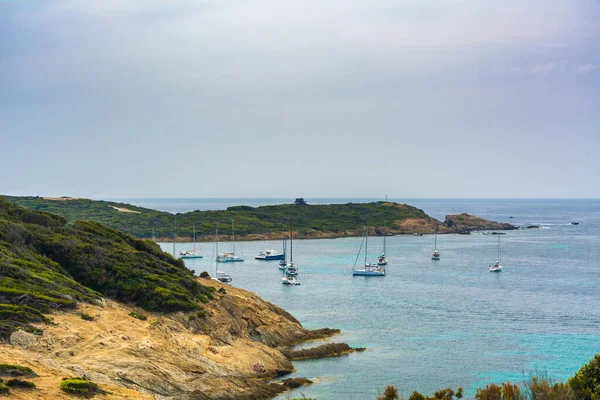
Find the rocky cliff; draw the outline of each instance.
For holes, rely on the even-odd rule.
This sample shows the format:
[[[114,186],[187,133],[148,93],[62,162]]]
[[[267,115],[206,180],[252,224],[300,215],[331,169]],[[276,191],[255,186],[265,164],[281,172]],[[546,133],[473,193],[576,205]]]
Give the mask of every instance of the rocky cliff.
[[[18,391],[14,392],[15,399],[71,399],[72,396],[61,392],[59,388],[62,377],[84,376],[98,384],[105,394],[96,395],[97,399],[224,399],[271,398],[288,388],[282,383],[269,383],[270,379],[292,372],[293,366],[277,347],[288,346],[303,340],[326,336],[336,332],[332,330],[309,331],[305,329],[287,312],[247,291],[210,281],[211,285],[225,290],[215,292],[215,300],[207,304],[202,315],[195,312],[180,312],[172,314],[151,313],[109,300],[98,305],[82,304],[78,311],[53,313],[51,325],[43,325],[44,333],[38,336],[21,330],[12,333],[9,343],[0,345],[3,362],[31,367],[40,377],[31,379],[39,388],[24,395]],[[129,315],[132,311],[143,312],[148,318],[142,321]],[[81,318],[81,312],[93,316],[90,322]]]

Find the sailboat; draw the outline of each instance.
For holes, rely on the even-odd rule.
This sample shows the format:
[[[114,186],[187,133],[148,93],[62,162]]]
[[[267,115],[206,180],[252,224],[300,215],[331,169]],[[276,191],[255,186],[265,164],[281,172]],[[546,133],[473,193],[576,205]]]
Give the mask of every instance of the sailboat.
[[[218,250],[218,222],[216,223],[215,240],[215,245],[216,251],[214,252],[218,255],[217,256],[215,260],[215,269],[216,267],[215,275],[215,279],[223,283],[229,283],[232,281],[232,277],[228,274],[225,273],[218,270],[219,255]]]
[[[187,250],[181,250],[179,254],[182,259],[192,259],[203,258],[203,255],[200,254],[196,252],[196,236],[195,225],[193,222],[193,249]]]
[[[438,229],[436,225],[436,228],[434,236],[434,249],[432,253],[432,260],[440,260],[440,254],[437,249],[437,235]]]
[[[501,257],[500,248],[500,235],[498,235],[498,256],[497,260],[498,260],[494,265],[490,265],[489,268],[490,272],[500,272],[502,271],[502,267],[500,264]]]
[[[287,240],[285,239],[283,239],[283,258],[279,263],[279,269],[281,270],[285,270],[287,265],[286,255],[287,247]]]
[[[362,242],[358,253],[352,270],[353,276],[386,276],[385,268],[376,264],[370,263],[367,262],[368,248],[368,226],[366,227],[365,236],[363,242],[365,245],[365,249],[364,268],[360,269],[355,269],[362,247]]]
[[[290,220],[290,262],[286,266],[283,271],[282,280],[282,284],[287,285],[301,285],[297,280],[298,271],[293,262],[293,230],[291,222],[291,217]]]
[[[387,233],[385,229],[385,220],[384,222],[383,242],[383,250],[382,254],[378,257],[377,265],[380,266],[384,266],[388,264],[386,257],[386,239]]]
[[[223,262],[221,263],[230,262],[243,262],[244,258],[240,256],[236,256],[235,251],[235,234],[234,221],[232,218],[232,251],[230,252],[225,252],[217,255],[217,262]]]

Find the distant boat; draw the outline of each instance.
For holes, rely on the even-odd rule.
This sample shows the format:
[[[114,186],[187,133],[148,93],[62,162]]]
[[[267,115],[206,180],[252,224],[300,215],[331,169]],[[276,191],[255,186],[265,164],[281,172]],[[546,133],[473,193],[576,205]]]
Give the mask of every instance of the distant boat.
[[[203,255],[200,254],[196,252],[196,236],[195,225],[193,222],[193,249],[181,251],[180,252],[179,254],[181,259],[192,259],[203,258]]]
[[[290,218],[290,262],[286,266],[283,271],[282,280],[282,284],[287,285],[301,285],[297,280],[298,270],[294,265],[293,260],[293,229],[291,221],[291,216]]]
[[[385,220],[384,223],[383,242],[383,250],[382,254],[378,257],[377,265],[380,266],[384,266],[388,264],[388,262],[386,258],[386,237],[387,233],[385,229]]]
[[[219,261],[218,244],[218,221],[216,225],[215,238],[215,245],[217,257],[215,259],[215,279],[223,283],[229,283],[233,280],[232,279],[231,275],[230,275],[218,270]]]
[[[490,265],[489,269],[491,273],[492,272],[500,272],[502,271],[502,267],[500,264],[501,257],[500,246],[500,237],[498,234],[498,260],[494,265]]]
[[[437,234],[438,228],[436,225],[436,228],[434,236],[434,249],[432,253],[432,260],[440,260],[440,254],[437,249]]]
[[[365,249],[364,268],[356,269],[356,263],[358,260],[362,247],[362,242],[360,247],[352,270],[353,276],[386,276],[385,268],[375,264],[367,262],[368,248],[368,226],[366,227],[365,236],[363,242],[365,245]]]
[[[579,222],[573,221],[570,223],[573,225],[579,225]]]
[[[255,255],[255,259],[260,260],[284,260],[285,258],[285,253],[280,253],[272,249],[268,249],[264,251],[261,251],[256,257]]]
[[[235,252],[235,234],[234,221],[232,218],[232,251],[230,252],[225,252],[220,254],[216,253],[218,254],[217,259],[216,261],[221,263],[234,262],[243,262],[244,258],[240,256],[237,256]]]

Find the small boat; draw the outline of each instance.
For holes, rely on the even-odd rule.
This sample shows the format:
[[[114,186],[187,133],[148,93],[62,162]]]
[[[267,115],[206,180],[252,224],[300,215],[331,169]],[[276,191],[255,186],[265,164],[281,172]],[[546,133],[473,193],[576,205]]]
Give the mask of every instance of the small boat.
[[[219,261],[218,248],[218,221],[216,225],[215,238],[215,247],[217,256],[215,259],[215,279],[223,283],[228,283],[232,282],[232,277],[228,274],[218,270]]]
[[[500,236],[498,236],[498,260],[494,265],[490,265],[489,267],[489,271],[492,272],[500,272],[502,271],[502,267],[500,264],[501,255],[500,254]]]
[[[293,230],[291,221],[290,217],[290,260],[289,264],[287,264],[283,270],[282,279],[282,284],[289,285],[298,285],[301,283],[297,282],[298,269],[294,266],[293,259]]]
[[[283,257],[279,263],[279,269],[281,270],[285,270],[287,266],[286,254],[287,248],[287,240],[283,239],[283,253],[282,251]]]
[[[367,225],[364,238],[356,258],[352,271],[353,276],[385,276],[386,274],[385,268],[376,264],[367,262],[368,244],[368,227]],[[360,255],[363,242],[365,245],[365,251],[364,268],[356,269],[356,263]]]
[[[232,218],[232,251],[230,252],[226,252],[219,254],[218,255],[216,261],[221,263],[236,262],[244,262],[244,258],[235,254],[235,234],[234,221]]]
[[[195,225],[193,222],[193,249],[181,251],[179,252],[180,258],[185,259],[192,259],[203,258],[203,255],[197,253],[196,250],[196,236]]]
[[[216,280],[217,280],[223,283],[228,283],[232,282],[232,278],[230,275],[220,271],[217,271],[216,276]]]
[[[280,253],[272,249],[268,249],[264,251],[261,251],[256,257],[255,255],[255,259],[260,260],[283,260],[285,259],[285,255],[284,253]]]
[[[386,253],[386,237],[387,233],[384,229],[383,236],[383,250],[382,254],[378,257],[377,264],[379,266],[384,266],[388,264],[388,262],[385,255]],[[385,220],[384,222],[384,227],[385,229]]]
[[[437,249],[437,226],[436,229],[434,237],[434,249],[432,253],[432,260],[440,260],[440,254]]]
[[[282,284],[287,285],[300,285],[300,284],[294,276],[288,276],[286,275],[282,277]]]
[[[573,221],[572,220],[571,225],[579,225],[579,222]]]

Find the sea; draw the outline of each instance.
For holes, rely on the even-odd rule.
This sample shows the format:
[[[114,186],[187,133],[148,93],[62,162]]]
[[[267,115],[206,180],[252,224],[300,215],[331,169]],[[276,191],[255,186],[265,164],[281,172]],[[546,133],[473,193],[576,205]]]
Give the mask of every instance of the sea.
[[[299,269],[299,286],[283,286],[277,263],[254,260],[254,256],[266,248],[281,250],[280,241],[236,242],[236,251],[245,257],[245,263],[220,265],[219,269],[233,275],[233,285],[256,292],[263,298],[289,311],[307,328],[331,327],[342,329],[342,334],[325,341],[345,342],[354,347],[365,347],[367,351],[346,356],[293,362],[297,371],[290,376],[307,377],[315,383],[284,395],[280,399],[304,396],[320,399],[375,399],[387,385],[394,385],[405,399],[415,390],[428,395],[439,389],[463,387],[467,398],[473,398],[478,387],[506,381],[522,384],[535,374],[563,382],[600,351],[600,199],[389,199],[418,207],[437,219],[443,220],[445,215],[465,212],[492,220],[511,223],[522,228],[500,236],[502,273],[490,273],[487,267],[497,259],[498,235],[475,233],[468,235],[438,235],[437,244],[442,260],[431,260],[435,237],[406,235],[387,238],[387,277],[353,277],[351,271],[363,238],[350,238],[294,241],[294,263]],[[233,205],[258,205],[288,203],[294,199],[117,199],[135,205],[172,212],[224,209]],[[197,273],[215,271],[214,244],[197,244],[206,258],[185,262]],[[369,240],[368,259],[373,261],[382,251],[382,237],[373,237]],[[378,199],[305,199],[311,204],[366,202]],[[177,251],[189,248],[190,244],[176,243]],[[172,251],[172,243],[161,243],[165,251]],[[229,243],[221,243],[220,250],[227,250]],[[312,342],[301,346],[313,346],[322,342]],[[540,227],[527,229],[532,224]]]

